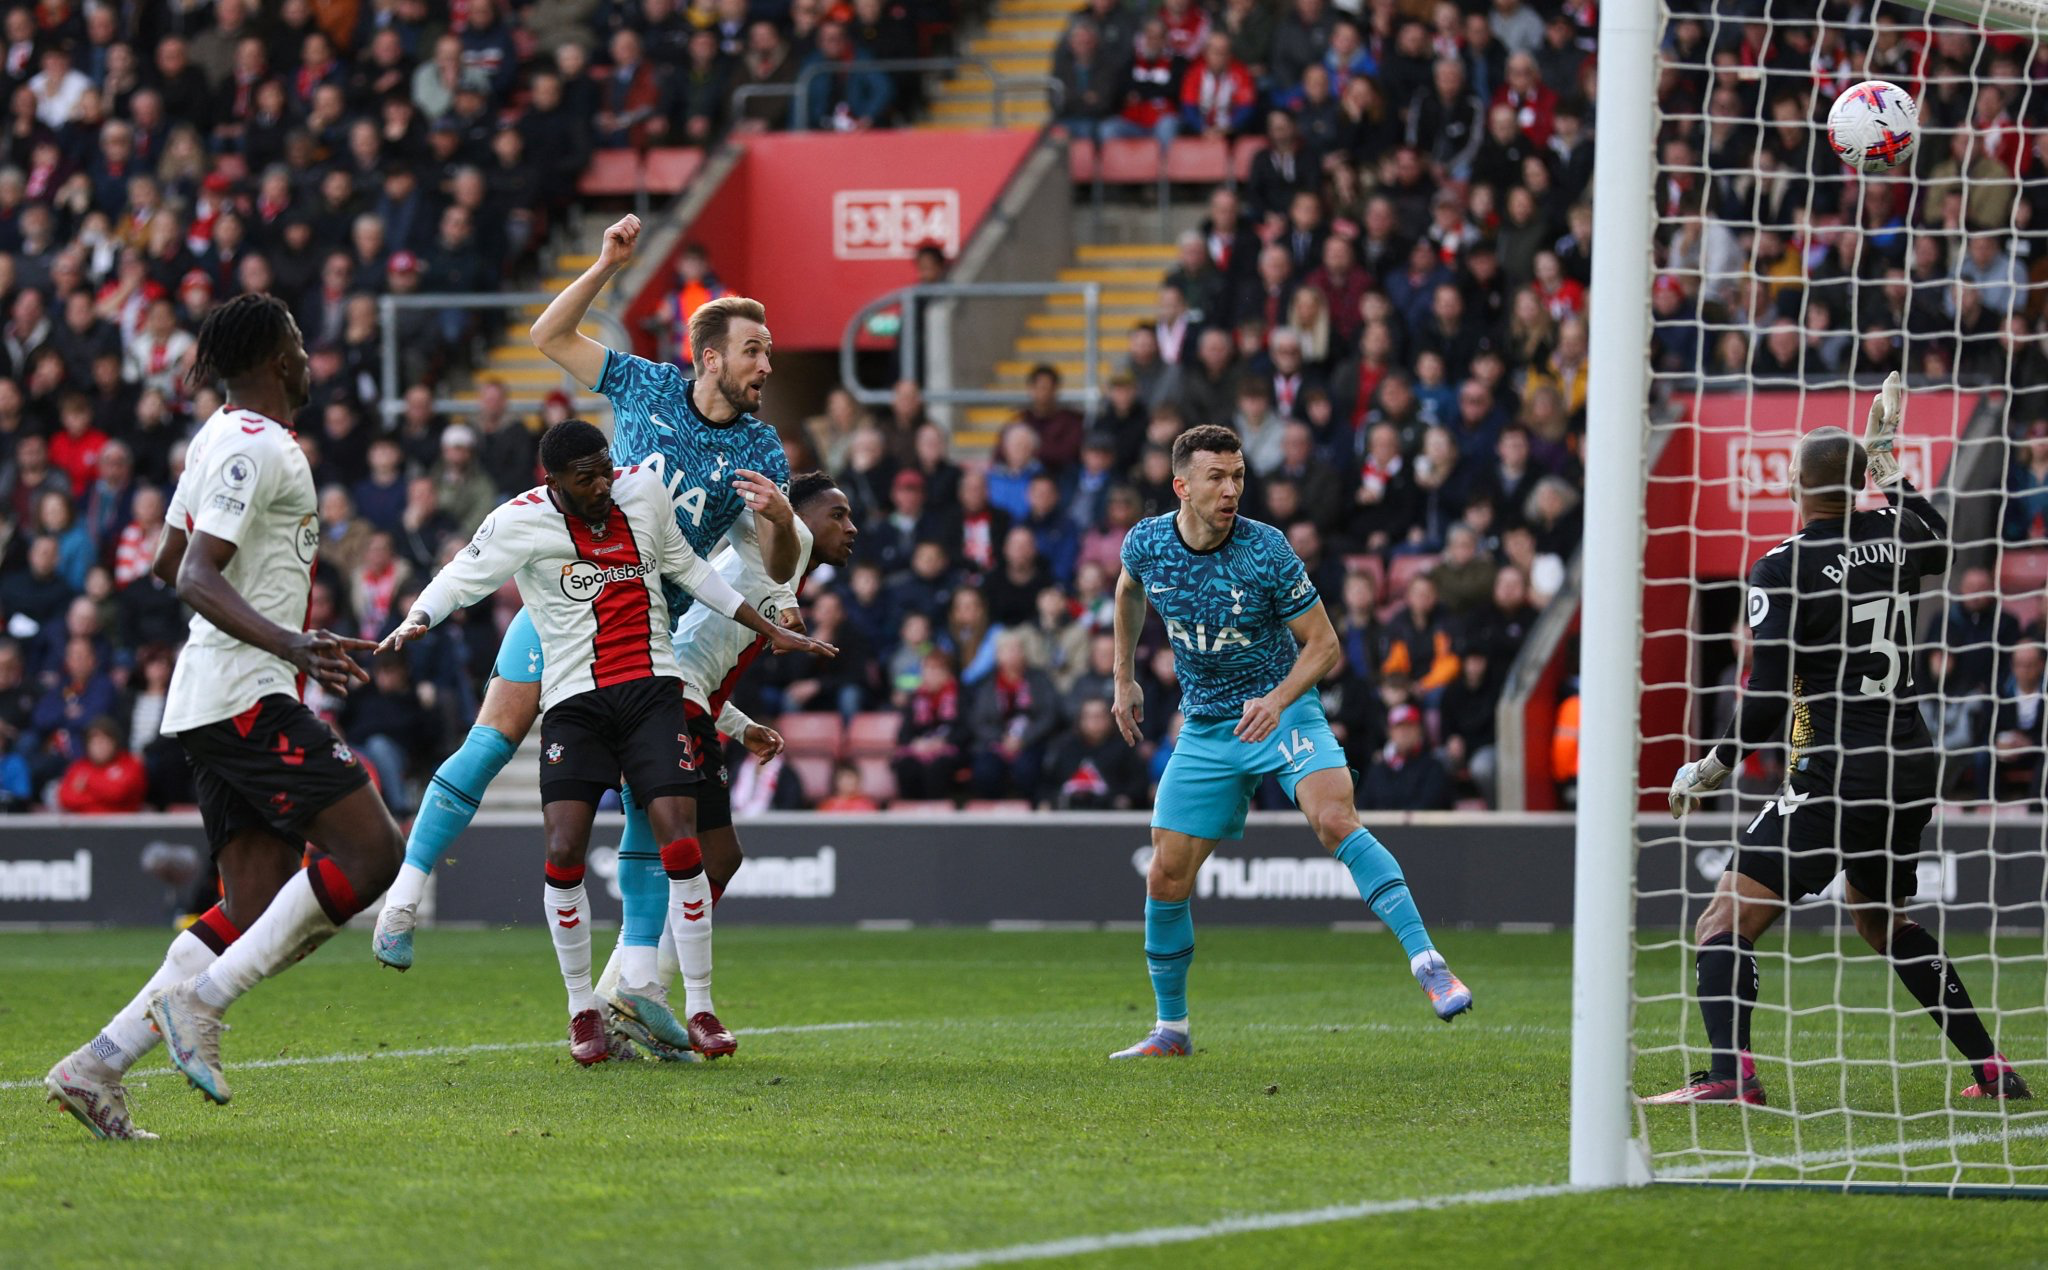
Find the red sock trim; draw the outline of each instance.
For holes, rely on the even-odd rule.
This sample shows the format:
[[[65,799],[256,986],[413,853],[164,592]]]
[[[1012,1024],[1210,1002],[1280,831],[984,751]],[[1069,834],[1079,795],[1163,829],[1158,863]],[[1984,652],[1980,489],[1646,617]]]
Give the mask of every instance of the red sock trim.
[[[661,850],[661,859],[664,870],[671,874],[687,874],[701,867],[702,863],[701,845],[695,836],[679,839],[664,846]]]
[[[217,955],[223,953],[242,933],[229,919],[220,904],[216,904],[196,919],[189,928],[197,938]]]
[[[339,926],[366,907],[359,899],[343,872],[327,855],[320,854],[314,856],[307,870],[309,881],[316,896],[330,920]]]
[[[714,910],[725,891],[725,886],[715,882],[710,883],[711,900]]]
[[[558,867],[550,862],[543,866],[547,884],[560,889],[570,889],[583,883],[586,871],[585,866]]]

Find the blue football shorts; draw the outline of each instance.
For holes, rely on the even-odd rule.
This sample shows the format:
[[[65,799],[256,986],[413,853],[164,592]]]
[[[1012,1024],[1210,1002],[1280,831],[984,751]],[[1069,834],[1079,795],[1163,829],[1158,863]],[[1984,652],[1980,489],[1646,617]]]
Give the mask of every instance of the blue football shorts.
[[[1264,777],[1274,774],[1291,800],[1301,779],[1317,771],[1347,768],[1348,762],[1329,725],[1316,692],[1309,691],[1283,712],[1273,733],[1259,743],[1247,743],[1232,734],[1238,722],[1236,717],[1186,720],[1159,786],[1151,826],[1210,840],[1242,838],[1250,803]]]

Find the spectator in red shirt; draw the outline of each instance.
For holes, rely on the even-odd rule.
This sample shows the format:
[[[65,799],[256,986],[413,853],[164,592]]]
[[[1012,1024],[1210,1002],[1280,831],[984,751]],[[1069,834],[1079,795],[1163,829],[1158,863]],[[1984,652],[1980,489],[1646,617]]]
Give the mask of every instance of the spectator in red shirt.
[[[109,439],[94,426],[90,400],[81,394],[67,393],[62,400],[59,413],[61,429],[50,441],[50,461],[69,478],[73,497],[83,498],[98,474],[101,454]]]
[[[115,550],[114,580],[117,587],[124,587],[149,575],[155,549],[163,526],[166,505],[163,493],[154,487],[144,486],[137,489],[133,502],[132,520],[120,531]]]
[[[1225,48],[1229,48],[1229,36],[1220,32],[1212,33],[1208,16],[1205,10],[1193,0],[1165,0],[1159,15],[1164,23],[1167,51],[1175,60],[1186,63],[1201,57],[1212,36],[1223,39]]]
[[[1541,79],[1535,58],[1529,52],[1517,52],[1510,56],[1506,65],[1506,82],[1493,93],[1492,105],[1508,105],[1515,111],[1516,121],[1524,135],[1538,148],[1547,146],[1554,128],[1557,94]]]
[[[58,806],[65,812],[90,815],[132,813],[142,809],[147,781],[142,762],[124,747],[116,723],[104,716],[95,719],[87,729],[85,754],[71,763],[60,779],[57,794]]]
[[[1247,70],[1233,55],[1228,35],[1217,33],[1209,36],[1199,64],[1189,68],[1181,88],[1182,124],[1189,131],[1205,137],[1233,138],[1242,134],[1252,121],[1258,92]]]
[[[1120,111],[1101,122],[1099,135],[1106,140],[1154,138],[1163,146],[1171,143],[1179,131],[1179,72],[1167,44],[1165,23],[1157,16],[1147,19],[1136,37],[1129,60]]]

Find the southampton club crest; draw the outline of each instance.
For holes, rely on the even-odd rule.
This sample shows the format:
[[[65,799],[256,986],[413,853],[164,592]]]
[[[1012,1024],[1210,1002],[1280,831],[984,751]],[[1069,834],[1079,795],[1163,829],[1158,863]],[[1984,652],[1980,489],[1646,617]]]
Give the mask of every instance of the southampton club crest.
[[[544,755],[548,763],[557,764],[562,760],[564,753],[564,746],[558,742],[549,745],[544,751]]]

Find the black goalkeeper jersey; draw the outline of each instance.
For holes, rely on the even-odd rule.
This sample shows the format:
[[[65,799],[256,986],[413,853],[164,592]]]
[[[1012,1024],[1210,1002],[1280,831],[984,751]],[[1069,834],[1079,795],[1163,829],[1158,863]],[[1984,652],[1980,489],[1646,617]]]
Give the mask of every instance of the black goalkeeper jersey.
[[[1914,700],[1912,673],[1913,606],[1924,579],[1946,573],[1950,559],[1947,525],[1926,498],[1901,479],[1886,508],[1813,522],[1756,561],[1749,574],[1747,618],[1753,642],[1752,669],[1741,700],[1732,736],[1720,744],[1716,755],[1733,766],[1739,748],[1758,749],[1784,736],[1793,788],[1848,797],[1906,799],[1931,795],[1936,765],[1933,743]]]

